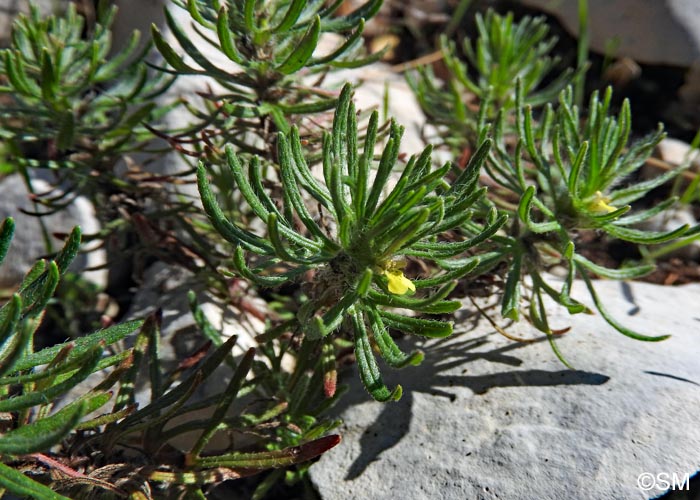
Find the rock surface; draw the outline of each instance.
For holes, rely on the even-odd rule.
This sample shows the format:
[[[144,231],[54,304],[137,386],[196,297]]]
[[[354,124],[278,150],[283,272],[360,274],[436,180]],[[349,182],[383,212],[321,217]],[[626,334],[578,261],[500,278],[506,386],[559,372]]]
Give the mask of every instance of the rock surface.
[[[700,284],[675,288],[636,283],[598,282],[597,287],[609,310],[628,326],[650,334],[674,334],[670,339],[659,343],[644,343],[621,336],[597,316],[571,316],[559,310],[552,312],[552,327],[572,326],[572,332],[558,340],[558,346],[576,370],[568,370],[555,357],[546,340],[526,344],[514,343],[497,334],[482,320],[474,330],[469,325],[475,318],[466,316],[461,319],[462,332],[449,339],[418,344],[427,353],[423,365],[394,373],[384,369],[386,383],[404,385],[404,398],[396,404],[373,403],[362,388],[356,373],[347,378],[352,388],[337,410],[345,422],[340,430],[344,441],[311,468],[311,478],[324,500],[360,498],[518,499],[650,499],[663,492],[657,486],[643,491],[638,485],[639,474],[677,473],[680,479],[700,469],[700,429],[697,424],[697,409],[700,405],[700,338],[697,307]],[[528,325],[518,324],[508,330],[515,336],[534,336]],[[578,298],[585,296],[585,288],[577,282]]]
[[[7,255],[0,269],[0,288],[13,288],[19,285],[25,274],[37,260],[44,257],[49,253],[42,238],[42,220],[49,234],[58,233],[69,234],[74,226],[79,225],[84,234],[93,234],[100,230],[94,207],[86,198],[78,196],[68,207],[53,214],[40,218],[26,214],[21,211],[36,212],[43,211],[42,207],[37,207],[31,202],[24,181],[17,173],[0,179],[0,220],[12,216],[15,220],[15,233]],[[83,269],[102,266],[106,263],[106,252],[94,244],[83,246],[83,250],[93,249],[89,252],[78,254],[70,268],[73,272],[81,272],[81,276],[102,288],[106,287],[107,277],[107,270],[82,271]],[[35,192],[40,193],[50,191],[51,185],[39,178],[32,181]],[[52,252],[58,251],[64,243],[64,239],[51,237]]]
[[[238,335],[238,340],[233,351],[234,355],[241,355],[249,348],[257,345],[253,337],[264,331],[264,323],[253,315],[244,313],[238,308],[223,301],[204,289],[201,280],[197,280],[192,273],[182,268],[157,262],[145,271],[142,286],[135,295],[127,317],[131,319],[143,318],[157,309],[162,309],[161,336],[162,340],[160,355],[166,366],[173,368],[183,359],[204,343],[205,339],[199,331],[191,312],[188,300],[188,291],[194,290],[201,308],[208,320],[225,341],[233,335]],[[224,389],[226,381],[214,377],[201,387],[205,388],[208,395]],[[255,297],[249,295],[246,299],[249,303],[264,307]],[[145,394],[143,398],[137,397],[143,405],[149,396]]]
[[[642,63],[687,66],[700,59],[700,3],[695,0],[589,0],[589,22],[591,38],[591,48],[598,53],[610,53],[610,47],[614,47],[612,54],[617,57],[625,56]],[[578,2],[573,0],[522,0],[523,4],[545,11],[556,16],[570,33],[577,35],[579,22],[578,17]]]

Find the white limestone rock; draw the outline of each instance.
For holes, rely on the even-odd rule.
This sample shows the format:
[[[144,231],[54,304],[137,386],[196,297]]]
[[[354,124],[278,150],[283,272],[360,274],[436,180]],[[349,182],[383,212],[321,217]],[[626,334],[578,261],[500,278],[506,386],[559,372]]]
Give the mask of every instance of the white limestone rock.
[[[660,158],[671,165],[676,166],[689,162],[690,168],[694,170],[700,168],[700,155],[697,151],[693,151],[690,145],[684,141],[666,136],[657,146],[657,150]]]
[[[127,316],[131,319],[143,318],[160,308],[162,313],[160,356],[164,370],[172,370],[185,358],[206,342],[191,313],[187,295],[190,289],[195,291],[198,302],[205,316],[224,341],[234,335],[238,337],[232,353],[236,358],[257,345],[254,337],[265,330],[264,322],[238,305],[234,305],[214,296],[191,272],[179,267],[157,262],[145,271],[141,288],[137,291]],[[194,391],[189,402],[196,401],[221,393],[225,390],[233,372],[227,364],[223,364]],[[169,424],[174,426],[190,420],[208,418],[214,410],[213,406],[176,417]],[[182,450],[191,448],[198,436],[198,431],[179,435],[168,443]],[[135,399],[141,409],[150,402],[150,386],[144,385],[136,388]],[[264,310],[267,304],[250,289],[244,292],[249,306]],[[227,446],[228,440],[224,434],[213,439],[206,449],[215,449]],[[145,383],[147,376],[143,376],[138,378]]]
[[[32,212],[42,212],[45,208],[35,206],[31,201],[25,183],[18,173],[0,179],[0,220],[12,216],[15,220],[15,233],[7,255],[0,269],[0,288],[12,289],[19,285],[26,273],[37,260],[46,256],[50,251],[46,248],[42,235],[42,221],[49,233],[53,252],[59,251],[65,240],[53,237],[54,233],[69,234],[76,225],[80,225],[84,235],[94,234],[100,231],[100,225],[97,219],[94,206],[85,197],[79,196],[67,208],[41,218],[25,214],[21,210]],[[103,266],[106,262],[106,251],[98,247],[100,242],[96,241],[82,246],[83,253],[79,253],[69,269],[79,274],[102,289],[107,285],[107,269],[85,271],[85,269]],[[51,185],[40,178],[32,181],[35,192],[40,193],[50,191]]]
[[[600,316],[579,315],[572,317],[558,309],[552,312],[552,327],[572,326],[572,331],[557,342],[562,352],[578,370],[568,370],[555,357],[546,340],[520,345],[498,335],[483,321],[473,330],[468,327],[473,318],[462,317],[463,333],[446,340],[419,343],[427,355],[421,366],[396,372],[383,369],[387,383],[404,385],[404,398],[396,404],[374,403],[363,389],[356,373],[347,375],[351,390],[337,411],[345,422],[340,431],[344,440],[311,468],[311,478],[324,500],[409,498],[474,499],[648,499],[663,492],[656,486],[644,492],[638,485],[639,474],[677,473],[682,478],[700,469],[700,430],[697,424],[697,409],[700,404],[700,346],[697,306],[700,284],[674,288],[638,283],[627,284],[607,281],[596,283],[608,309],[628,326],[650,334],[674,334],[670,339],[659,343],[646,343],[626,338],[607,325]],[[518,324],[510,331],[518,335],[534,335],[526,324]],[[576,283],[576,296],[586,296],[583,283]],[[416,345],[404,341],[405,349]]]
[[[591,49],[599,53],[607,53],[611,45],[616,48],[613,53],[616,57],[628,57],[640,63],[689,66],[694,62],[700,60],[700,3],[695,0],[589,0],[589,24]],[[521,0],[523,4],[545,11],[557,17],[568,31],[576,36],[578,32],[578,2],[571,0]]]

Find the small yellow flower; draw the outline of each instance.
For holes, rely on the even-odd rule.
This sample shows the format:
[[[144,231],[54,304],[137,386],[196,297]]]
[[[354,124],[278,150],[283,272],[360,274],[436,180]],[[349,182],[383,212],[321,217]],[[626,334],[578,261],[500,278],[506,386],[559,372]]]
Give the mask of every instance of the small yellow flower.
[[[593,213],[602,214],[614,212],[617,208],[609,204],[611,200],[610,198],[603,195],[600,191],[596,191],[596,192],[592,200],[589,201],[586,208]]]
[[[388,288],[391,293],[398,295],[403,295],[409,292],[415,292],[415,286],[410,279],[406,278],[401,270],[397,269],[386,269],[382,271],[388,281]]]

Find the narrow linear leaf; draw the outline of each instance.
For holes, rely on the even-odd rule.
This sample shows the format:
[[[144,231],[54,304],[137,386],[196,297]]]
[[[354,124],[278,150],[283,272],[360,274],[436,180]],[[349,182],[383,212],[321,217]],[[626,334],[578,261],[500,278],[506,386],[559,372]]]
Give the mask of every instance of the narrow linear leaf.
[[[53,415],[13,430],[0,437],[0,454],[19,455],[48,450],[52,446],[62,441],[65,436],[78,424],[85,411],[85,402],[67,407]]]
[[[225,467],[262,470],[274,468],[286,467],[308,461],[324,453],[339,444],[341,439],[339,435],[329,435],[301,445],[274,451],[254,453],[237,453],[201,458],[196,462],[199,467]]]
[[[275,69],[281,73],[287,75],[297,72],[304,66],[311,57],[318,43],[321,26],[320,17],[317,15],[304,36],[295,49],[284,62],[283,62]]]
[[[443,338],[451,335],[453,331],[453,327],[452,323],[443,321],[408,317],[384,311],[379,311],[383,321],[387,326],[403,332],[431,338]]]
[[[3,222],[1,227],[0,225],[0,264],[2,263],[9,249],[14,233],[15,226],[14,219],[8,216]]]
[[[416,350],[409,354],[402,352],[388,332],[379,314],[376,309],[372,308],[367,310],[373,338],[378,346],[382,357],[391,367],[398,368],[402,368],[409,365],[417,366],[423,361],[424,355],[422,351]]]
[[[29,498],[33,498],[45,500],[71,500],[70,498],[60,495],[48,487],[31,479],[20,472],[1,462],[0,463],[0,486],[17,495],[25,495]]]
[[[584,270],[581,274],[597,309],[608,324],[624,335],[636,340],[652,342],[662,341],[668,339],[672,335],[649,336],[638,333],[622,325],[610,315],[598,296],[591,280],[587,273]]]

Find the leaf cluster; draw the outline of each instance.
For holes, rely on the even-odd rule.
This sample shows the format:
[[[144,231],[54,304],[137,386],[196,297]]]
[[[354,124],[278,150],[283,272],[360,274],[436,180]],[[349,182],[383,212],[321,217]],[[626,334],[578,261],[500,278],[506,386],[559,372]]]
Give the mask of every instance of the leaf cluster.
[[[266,222],[267,236],[260,236],[227,219],[219,207],[210,188],[204,162],[198,167],[198,181],[204,207],[213,224],[223,237],[236,246],[234,264],[239,274],[262,286],[278,286],[314,271],[314,277],[308,291],[309,299],[296,315],[299,325],[308,340],[319,340],[336,331],[351,332],[363,382],[376,400],[397,399],[401,388],[390,391],[381,381],[371,345],[375,342],[385,361],[394,368],[417,363],[422,359],[421,353],[403,354],[388,334],[388,328],[430,337],[448,336],[453,329],[449,322],[404,316],[392,312],[387,308],[399,307],[427,314],[445,314],[459,308],[460,302],[445,300],[459,278],[466,275],[478,265],[478,259],[467,259],[450,271],[412,282],[403,276],[398,257],[447,261],[489,238],[506,222],[493,211],[484,230],[472,238],[456,242],[441,242],[437,237],[474,217],[473,207],[486,191],[477,185],[481,165],[489,149],[490,142],[486,140],[469,165],[450,186],[444,179],[452,168],[451,164],[432,170],[430,146],[407,162],[391,189],[387,188],[398,157],[402,128],[393,122],[372,179],[378,119],[376,112],[371,116],[363,145],[358,145],[356,115],[349,85],[341,93],[331,132],[325,132],[323,140],[322,181],[315,178],[303,154],[297,129],[278,135],[278,153],[284,198],[280,209],[262,186],[260,160],[254,157],[247,165],[228,147],[227,160],[235,185],[259,219]],[[430,291],[425,297],[417,298],[402,296],[409,288]],[[314,217],[302,195],[302,188],[318,206],[318,213]],[[262,257],[254,267],[245,261],[245,251]],[[279,266],[286,268],[280,273],[269,272]]]
[[[485,15],[477,13],[475,17],[477,36],[475,41],[465,38],[461,48],[465,56],[460,56],[457,46],[444,35],[440,39],[440,47],[448,73],[446,80],[442,86],[429,66],[419,68],[417,74],[407,75],[407,79],[427,116],[437,125],[444,127],[440,131],[444,140],[453,147],[459,149],[476,140],[480,113],[488,119],[494,119],[499,110],[509,111],[515,108],[515,82],[520,80],[522,100],[525,104],[538,107],[555,100],[558,93],[581,73],[569,69],[561,69],[559,57],[551,55],[558,38],[549,34],[549,29],[544,18],[526,16],[515,22],[512,13],[503,16],[489,9]],[[558,75],[549,83],[543,84],[558,69]]]
[[[74,4],[69,4],[66,15],[41,18],[38,9],[33,5],[28,16],[20,15],[14,23],[10,48],[0,50],[0,94],[10,101],[0,109],[0,134],[10,144],[14,159],[21,166],[59,169],[63,172],[76,171],[72,182],[81,183],[79,175],[86,176],[91,169],[107,172],[120,153],[137,151],[151,134],[140,125],[145,120],[152,119],[158,115],[153,99],[168,87],[170,80],[151,74],[141,62],[144,53],[137,53],[139,34],[135,31],[124,48],[111,56],[111,25],[117,8],[101,9],[100,20],[87,37],[82,37],[85,29],[83,17],[78,15]]]
[[[649,208],[633,210],[632,204],[677,176],[686,167],[682,166],[650,180],[638,180],[636,174],[665,135],[662,128],[632,142],[630,103],[625,99],[617,113],[613,113],[611,89],[591,94],[587,107],[576,106],[574,92],[567,84],[580,79],[586,63],[579,56],[578,69],[565,70],[543,88],[542,83],[557,66],[558,60],[549,54],[557,39],[548,37],[548,29],[541,18],[526,17],[514,23],[512,14],[502,16],[490,11],[484,17],[477,15],[477,42],[465,41],[464,50],[471,69],[457,58],[455,46],[443,39],[441,43],[449,76],[443,89],[428,68],[408,79],[425,111],[435,116],[447,143],[460,150],[477,145],[490,136],[494,142],[484,166],[485,180],[492,187],[488,200],[510,219],[488,244],[478,271],[489,272],[505,268],[501,300],[501,315],[517,321],[525,301],[529,322],[548,335],[556,354],[566,363],[556,347],[545,309],[545,296],[574,313],[591,312],[570,295],[575,276],[583,279],[598,311],[616,330],[639,340],[660,340],[668,336],[649,337],[627,329],[607,313],[590,280],[593,275],[614,279],[640,278],[654,270],[653,262],[632,263],[620,269],[608,269],[586,258],[577,249],[585,235],[593,233],[639,245],[659,244],[697,233],[698,229],[685,226],[662,232],[640,230],[637,225],[667,211],[677,201],[673,196]],[[562,284],[551,284],[545,272],[555,265],[567,270]],[[480,229],[468,222],[461,226],[467,236]],[[473,94],[475,101],[466,105],[463,96],[465,91]]]
[[[616,239],[640,245],[650,245],[670,241],[690,233],[687,225],[661,232],[637,229],[636,225],[662,213],[677,201],[671,197],[651,207],[633,211],[631,204],[677,176],[685,167],[680,167],[648,180],[633,180],[635,174],[665,135],[661,126],[655,131],[635,141],[630,142],[631,120],[629,102],[625,100],[616,116],[610,112],[612,92],[608,87],[602,97],[595,91],[591,96],[585,117],[574,103],[572,88],[561,91],[556,109],[548,103],[538,121],[534,119],[532,108],[522,102],[518,84],[514,134],[505,133],[507,114],[501,112],[493,128],[494,145],[484,169],[506,195],[493,200],[512,215],[502,244],[508,249],[508,271],[502,303],[502,315],[517,320],[520,307],[520,291],[526,280],[531,280],[529,318],[538,329],[552,334],[544,310],[543,295],[547,295],[573,313],[587,312],[587,308],[570,296],[574,276],[582,277],[599,312],[617,331],[640,340],[662,340],[668,336],[650,337],[636,333],[621,325],[608,314],[593,288],[591,274],[613,279],[632,279],[641,277],[654,270],[653,263],[630,264],[620,269],[611,269],[598,265],[576,251],[576,243],[585,232],[595,231]],[[543,270],[554,264],[562,265],[569,271],[560,291],[555,289],[542,275]]]
[[[175,3],[189,12],[193,28],[212,49],[212,54],[197,47],[170,11],[166,9],[166,23],[175,39],[191,62],[170,46],[157,27],[152,27],[153,41],[170,68],[159,68],[163,71],[179,75],[205,75],[214,79],[224,91],[205,94],[205,110],[187,106],[200,123],[178,135],[192,137],[201,132],[207,137],[208,153],[218,154],[226,143],[235,145],[239,150],[266,156],[265,146],[278,130],[289,134],[291,123],[298,123],[301,117],[331,109],[337,104],[333,93],[303,82],[304,75],[318,74],[320,83],[324,74],[333,68],[356,68],[378,60],[383,53],[364,56],[362,35],[365,21],[375,15],[383,0],[368,0],[346,16],[333,17],[343,2],[335,1],[329,3],[319,0],[228,1],[212,0],[182,0]],[[322,34],[336,34],[345,37],[327,55],[315,55]]]
[[[53,492],[58,491],[80,496],[99,489],[112,499],[140,493],[139,498],[152,498],[150,491],[163,488],[201,495],[201,488],[213,483],[306,462],[339,443],[339,436],[325,434],[338,423],[317,418],[333,401],[327,401],[313,412],[300,401],[314,401],[313,397],[303,399],[311,380],[305,379],[304,368],[282,381],[273,380],[282,374],[259,362],[254,366],[255,349],[249,349],[241,359],[234,360],[230,353],[237,340],[235,336],[223,341],[208,323],[195,300],[192,304],[194,317],[216,347],[205,358],[206,346],[191,360],[186,360],[172,371],[163,369],[160,353],[160,318],[156,313],[144,321],[130,321],[97,331],[78,340],[33,351],[33,336],[61,275],[78,251],[81,231],[76,228],[55,260],[37,262],[11,299],[0,310],[0,412],[11,417],[0,437],[0,489],[37,498],[66,498]],[[98,467],[91,464],[85,474],[61,463],[69,477],[51,481],[51,488],[16,471],[17,464],[30,462],[57,464],[43,454],[53,446],[73,443],[73,456],[98,452],[108,463],[120,461],[121,448],[136,439],[142,442],[148,460],[134,460],[130,465]],[[223,432],[252,436],[268,449],[212,453],[204,447]],[[231,374],[225,390],[204,400],[192,398],[198,388],[226,365]],[[139,408],[136,393],[143,364],[149,365],[150,402]],[[187,451],[174,458],[163,452],[172,440],[187,433],[196,435]],[[0,261],[6,255],[14,229],[13,219],[6,219],[0,227]],[[264,400],[241,411],[231,412],[230,407],[236,400],[254,392]],[[55,412],[56,405],[80,385],[91,385]],[[125,350],[106,350],[133,335],[133,347]],[[212,416],[202,419],[182,419],[186,415],[209,408]],[[280,362],[279,357],[269,349],[271,367]],[[38,474],[39,478],[49,480],[49,474]],[[255,382],[245,380],[255,372]],[[276,427],[276,434],[264,431]]]

